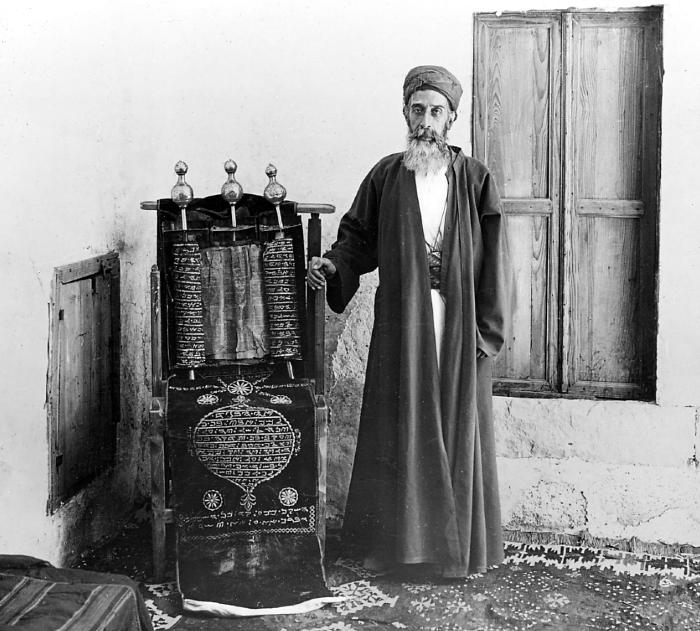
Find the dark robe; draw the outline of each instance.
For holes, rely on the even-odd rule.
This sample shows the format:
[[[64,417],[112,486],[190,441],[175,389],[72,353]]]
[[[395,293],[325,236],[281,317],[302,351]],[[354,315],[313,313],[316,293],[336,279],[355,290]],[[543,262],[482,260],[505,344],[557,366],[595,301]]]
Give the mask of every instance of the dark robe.
[[[325,256],[334,262],[338,273],[327,285],[328,306],[341,313],[357,290],[360,275],[379,268],[379,284],[375,298],[375,318],[370,347],[356,453],[342,534],[374,554],[379,552],[397,564],[438,563],[446,576],[460,576],[481,571],[504,560],[491,403],[491,364],[504,342],[504,324],[507,313],[506,258],[504,215],[495,183],[485,166],[453,146],[451,164],[447,171],[449,185],[443,240],[441,290],[446,299],[445,327],[439,373],[438,369],[426,250],[414,175],[403,166],[401,153],[384,157],[365,178],[350,209],[340,221],[337,241]],[[477,348],[489,356],[477,360]]]

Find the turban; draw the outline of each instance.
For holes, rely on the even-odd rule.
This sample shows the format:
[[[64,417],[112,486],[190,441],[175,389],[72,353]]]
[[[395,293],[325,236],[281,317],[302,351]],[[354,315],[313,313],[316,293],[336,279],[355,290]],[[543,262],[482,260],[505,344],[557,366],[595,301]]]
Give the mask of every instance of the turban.
[[[426,65],[416,67],[410,70],[406,76],[403,86],[403,92],[404,104],[408,103],[409,98],[415,91],[423,89],[431,89],[444,95],[447,99],[453,111],[456,111],[463,91],[459,82],[455,76],[443,67],[439,66]]]

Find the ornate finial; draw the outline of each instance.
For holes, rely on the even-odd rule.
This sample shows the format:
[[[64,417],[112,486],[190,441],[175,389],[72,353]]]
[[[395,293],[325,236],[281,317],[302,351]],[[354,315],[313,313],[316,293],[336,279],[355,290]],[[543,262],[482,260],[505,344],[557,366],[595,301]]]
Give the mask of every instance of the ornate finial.
[[[182,222],[182,229],[187,231],[187,205],[191,202],[194,197],[194,193],[191,186],[185,180],[185,173],[187,173],[187,165],[180,159],[175,165],[175,173],[177,173],[177,182],[170,192],[170,197],[180,208],[180,218]]]
[[[237,165],[235,161],[232,159],[228,159],[224,164],[224,168],[227,173],[231,175],[235,173],[237,169]]]
[[[233,207],[241,198],[243,194],[242,186],[237,181],[235,178],[235,173],[237,169],[237,165],[235,161],[230,159],[224,163],[224,168],[228,175],[227,181],[223,185],[221,191],[222,197]],[[232,213],[236,211],[232,208]]]
[[[285,199],[287,191],[283,186],[276,181],[277,170],[275,166],[271,164],[269,164],[265,171],[266,174],[269,178],[269,184],[265,187],[263,195],[265,199],[277,206]]]
[[[175,172],[178,176],[178,181],[172,189],[171,192],[171,198],[184,212],[184,209],[194,196],[192,187],[185,182],[185,175],[188,171],[188,167],[186,163],[182,161],[178,161],[174,168]]]

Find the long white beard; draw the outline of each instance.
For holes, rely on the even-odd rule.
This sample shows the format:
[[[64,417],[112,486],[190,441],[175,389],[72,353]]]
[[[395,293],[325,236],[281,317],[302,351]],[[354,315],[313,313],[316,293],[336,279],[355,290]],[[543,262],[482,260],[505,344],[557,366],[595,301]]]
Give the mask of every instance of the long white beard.
[[[404,153],[403,164],[409,170],[421,175],[441,172],[450,162],[450,151],[447,142],[447,134],[441,135],[431,130],[426,130],[419,128],[407,135],[407,147]]]

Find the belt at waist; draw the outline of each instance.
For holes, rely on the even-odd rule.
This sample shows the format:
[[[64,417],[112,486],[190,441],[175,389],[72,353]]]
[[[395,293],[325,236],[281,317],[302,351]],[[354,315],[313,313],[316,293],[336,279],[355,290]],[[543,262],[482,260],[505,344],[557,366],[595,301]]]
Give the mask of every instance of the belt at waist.
[[[428,260],[428,269],[431,289],[441,290],[441,253],[438,249],[433,251],[429,251],[427,256]]]

